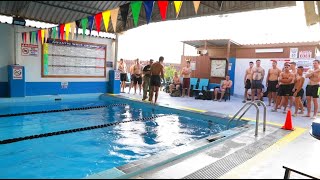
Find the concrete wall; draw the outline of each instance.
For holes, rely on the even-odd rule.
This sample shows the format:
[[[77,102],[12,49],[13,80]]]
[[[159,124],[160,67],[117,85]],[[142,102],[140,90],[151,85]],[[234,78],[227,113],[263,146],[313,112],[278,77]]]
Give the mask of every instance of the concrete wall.
[[[7,96],[6,88],[4,88],[7,84],[8,80],[7,73],[7,65],[14,64],[14,52],[16,52],[16,63],[25,67],[26,75],[26,92],[27,96],[36,95],[45,95],[64,94],[87,93],[102,93],[106,92],[108,87],[109,76],[108,71],[113,68],[106,68],[106,78],[41,78],[41,55],[41,43],[39,43],[39,52],[38,56],[21,56],[21,42],[22,44],[21,32],[27,32],[37,30],[37,29],[28,27],[16,26],[16,42],[14,42],[14,28],[12,25],[4,24],[0,24],[0,38],[1,42],[0,49],[1,56],[0,57],[0,96]],[[92,37],[87,36],[83,39],[81,34],[78,38],[73,41],[84,42],[88,42],[93,43],[102,44],[107,46],[107,61],[113,61],[114,56],[112,49],[113,41],[112,39]],[[68,89],[61,89],[61,82],[68,82],[69,84]]]

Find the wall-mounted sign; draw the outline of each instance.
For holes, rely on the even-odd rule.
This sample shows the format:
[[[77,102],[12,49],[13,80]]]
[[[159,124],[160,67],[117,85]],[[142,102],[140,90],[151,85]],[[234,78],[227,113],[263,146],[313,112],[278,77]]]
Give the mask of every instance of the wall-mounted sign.
[[[22,67],[18,66],[14,66],[16,67],[13,67],[13,79],[22,79],[23,74]]]
[[[38,45],[30,44],[23,44],[22,42],[21,47],[21,55],[24,56],[38,56]]]
[[[290,48],[290,57],[288,58],[298,58],[298,48]]]
[[[115,80],[120,80],[120,71],[115,71]]]
[[[300,51],[299,54],[299,58],[312,58],[312,51],[310,50],[306,50],[308,51]]]
[[[196,62],[191,62],[190,64],[191,70],[196,70]]]
[[[68,82],[61,82],[61,89],[67,89],[68,87]]]

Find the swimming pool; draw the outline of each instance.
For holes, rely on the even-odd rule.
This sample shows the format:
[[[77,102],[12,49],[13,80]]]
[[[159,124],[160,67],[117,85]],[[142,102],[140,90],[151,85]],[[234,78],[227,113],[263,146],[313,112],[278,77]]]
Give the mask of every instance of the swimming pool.
[[[126,164],[191,142],[225,130],[226,124],[226,119],[204,115],[136,102],[111,97],[106,99],[76,100],[71,100],[19,103],[3,106],[0,111],[0,115],[6,114],[47,111],[57,109],[65,109],[98,106],[107,106],[89,109],[60,112],[41,113],[0,118],[0,141],[8,139],[42,134],[105,124],[110,126],[46,137],[18,141],[0,145],[0,178],[83,178],[101,171]],[[120,106],[111,106],[116,104]]]

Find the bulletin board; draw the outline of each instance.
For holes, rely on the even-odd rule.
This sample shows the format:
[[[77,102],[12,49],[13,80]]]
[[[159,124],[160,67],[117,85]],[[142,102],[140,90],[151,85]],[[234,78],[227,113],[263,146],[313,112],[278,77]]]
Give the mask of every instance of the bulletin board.
[[[55,78],[57,77],[62,78],[95,78],[106,77],[106,50],[107,46],[105,45],[89,43],[72,41],[67,41],[48,39],[48,41],[42,45],[42,77]]]

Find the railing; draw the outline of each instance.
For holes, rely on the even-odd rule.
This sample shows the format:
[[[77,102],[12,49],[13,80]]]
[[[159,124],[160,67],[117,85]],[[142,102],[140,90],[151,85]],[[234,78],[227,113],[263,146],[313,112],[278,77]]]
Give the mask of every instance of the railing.
[[[244,105],[243,106],[228,122],[227,129],[229,129],[230,125],[230,124],[237,116],[241,111],[245,109],[245,110],[240,116],[237,120],[236,126],[237,126],[239,121],[246,113],[251,107],[251,106],[255,106],[256,110],[256,123],[255,136],[259,135],[258,134],[259,115],[259,108],[257,104],[258,103],[262,104],[264,108],[264,114],[263,129],[264,133],[266,129],[266,107],[265,103],[259,100],[254,101],[256,102],[248,102]]]

